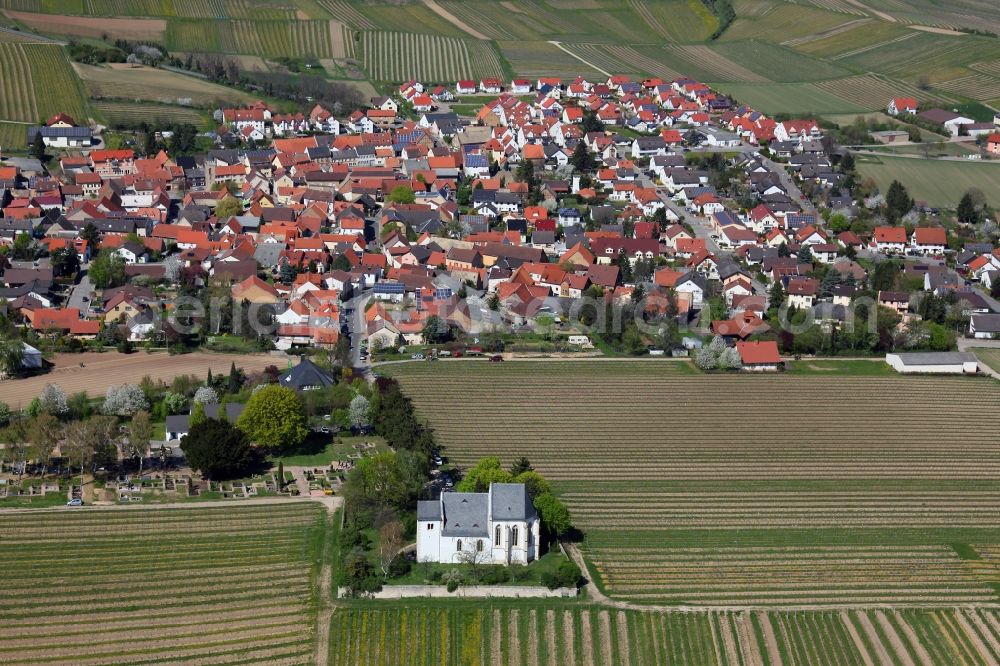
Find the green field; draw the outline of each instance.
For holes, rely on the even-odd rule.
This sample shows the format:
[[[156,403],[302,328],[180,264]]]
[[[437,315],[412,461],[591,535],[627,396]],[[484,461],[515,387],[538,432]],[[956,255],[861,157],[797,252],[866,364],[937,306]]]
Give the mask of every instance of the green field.
[[[877,157],[859,156],[857,163],[861,176],[873,178],[883,192],[895,178],[904,184],[915,199],[925,201],[931,206],[946,207],[955,207],[967,189],[975,187],[983,191],[991,205],[1000,205],[1000,164],[994,162],[929,160],[897,157]]]
[[[307,663],[315,651],[316,582],[325,517],[320,505],[292,502],[283,506],[204,507],[121,510],[34,511],[0,516],[0,554],[5,564],[5,599],[0,630],[0,658],[5,664],[204,663]]]
[[[143,103],[100,101],[94,103],[94,110],[103,117],[104,121],[113,125],[120,124],[130,125],[144,121],[153,126],[183,123],[199,126],[204,122],[205,118],[198,110],[184,107]]]
[[[27,129],[28,125],[8,122],[0,122],[0,147],[3,147],[5,151],[26,149],[27,144]]]
[[[681,666],[776,664],[859,666],[867,664],[990,664],[998,658],[998,616],[996,610],[875,610],[752,612],[668,612],[547,603],[424,602],[409,605],[396,603],[345,607],[336,612],[331,633],[331,666],[362,664],[393,666],[401,664],[442,664],[526,666],[566,664],[655,666],[663,663]]]
[[[0,120],[34,123],[42,121],[59,112],[67,113],[82,123],[86,121],[90,115],[83,89],[71,66],[63,48],[57,45],[11,42],[0,42]]]
[[[366,65],[370,78],[379,81],[399,81],[414,77],[422,80],[451,82],[461,79],[477,79],[485,77],[502,77],[504,72],[499,55],[491,44],[480,41],[405,32],[363,32],[356,54]]]
[[[811,83],[745,84],[739,83],[716,83],[712,86],[732,96],[741,103],[748,104],[765,113],[774,114],[779,113],[802,114],[841,114],[858,113],[871,110],[873,106],[866,106],[844,99],[824,90]]]
[[[996,348],[974,348],[970,350],[974,352],[978,360],[982,363],[988,366],[996,372],[1000,372],[1000,349]]]
[[[788,374],[766,376],[689,374],[687,364],[662,361],[512,361],[499,365],[471,362],[386,366],[433,428],[450,462],[464,468],[486,455],[498,455],[506,462],[524,454],[554,485],[585,536],[584,549],[606,593],[645,603],[770,606],[844,604],[997,603],[995,581],[1000,580],[1000,522],[992,509],[1000,500],[995,444],[975,440],[973,433],[994,431],[1000,424],[1000,389],[984,379],[902,377],[886,372],[884,362],[798,362]],[[981,561],[975,568],[967,565],[970,552]]]

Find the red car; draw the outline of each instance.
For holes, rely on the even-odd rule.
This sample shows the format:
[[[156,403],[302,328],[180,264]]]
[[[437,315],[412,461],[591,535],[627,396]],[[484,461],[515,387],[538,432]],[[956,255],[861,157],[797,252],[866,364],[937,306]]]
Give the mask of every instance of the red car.
[[[504,358],[500,355],[495,355],[490,357],[489,361],[492,363],[503,362]]]

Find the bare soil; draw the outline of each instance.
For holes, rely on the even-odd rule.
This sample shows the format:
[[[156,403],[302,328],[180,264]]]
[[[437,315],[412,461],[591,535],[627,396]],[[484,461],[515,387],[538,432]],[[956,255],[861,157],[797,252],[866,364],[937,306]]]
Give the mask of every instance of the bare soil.
[[[14,409],[25,408],[43,389],[47,383],[57,384],[69,395],[79,392],[85,392],[92,397],[104,396],[109,386],[140,382],[144,376],[169,383],[177,376],[191,373],[203,378],[210,368],[214,374],[228,372],[233,361],[248,374],[259,372],[272,364],[283,370],[288,364],[281,357],[268,355],[238,355],[204,352],[171,356],[165,353],[138,352],[126,355],[115,352],[88,352],[80,354],[56,354],[52,360],[54,368],[46,374],[22,379],[7,379],[0,381],[0,399]]]
[[[43,32],[65,35],[100,38],[104,35],[111,37],[135,40],[162,41],[166,27],[166,21],[162,19],[153,19],[68,16],[5,10],[7,15]]]

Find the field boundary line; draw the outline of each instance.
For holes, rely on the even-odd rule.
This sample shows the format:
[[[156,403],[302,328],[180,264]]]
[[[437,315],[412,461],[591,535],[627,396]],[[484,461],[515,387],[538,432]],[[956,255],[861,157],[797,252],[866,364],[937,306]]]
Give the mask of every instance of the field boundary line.
[[[552,44],[572,57],[587,65],[593,69],[609,77],[613,76],[609,72],[595,65],[567,48],[559,41],[549,40],[549,43]]]

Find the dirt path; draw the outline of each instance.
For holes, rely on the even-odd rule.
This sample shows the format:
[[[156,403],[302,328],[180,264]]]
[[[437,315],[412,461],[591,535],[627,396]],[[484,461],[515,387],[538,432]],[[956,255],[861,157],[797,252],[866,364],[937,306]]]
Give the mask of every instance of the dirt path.
[[[595,662],[593,650],[593,646],[592,625],[591,621],[592,613],[588,610],[583,610],[580,615],[581,623],[581,631],[582,663],[586,666],[595,666]]]
[[[755,634],[753,628],[752,630],[749,612],[744,612],[734,616],[734,620],[736,624],[737,631],[745,659],[744,660],[748,666],[763,666],[763,660]]]
[[[567,663],[576,664],[575,643],[575,634],[574,617],[573,612],[566,609],[563,613],[563,637],[564,649],[567,659]]]
[[[508,632],[509,642],[511,647],[510,652],[507,656],[507,665],[521,664],[521,642],[522,638],[519,634],[519,610],[514,609],[509,612]]]
[[[316,659],[315,663],[319,666],[323,666],[329,663],[330,651],[329,640],[332,617],[335,609],[335,605],[332,594],[332,581],[333,575],[330,550],[331,546],[331,538],[324,539],[322,554],[322,566],[320,571],[319,610],[317,617],[317,630]],[[328,534],[333,525],[332,522],[335,518],[335,511],[340,502],[323,502],[327,509],[326,525]]]
[[[537,630],[538,624],[538,618],[536,609],[530,609],[528,619],[529,632],[528,641],[528,651],[527,658],[529,664],[534,665],[539,663],[538,656],[538,647],[539,635]]]
[[[628,664],[632,663],[630,651],[630,644],[628,632],[628,626],[626,614],[622,611],[618,611],[616,615],[618,646],[619,653],[621,656],[622,662]]]
[[[960,610],[955,610],[955,618],[957,623],[965,633],[971,643],[975,648],[981,660],[990,666],[998,666],[997,662],[990,651],[983,642],[980,636],[970,623],[972,616],[972,612],[966,611],[969,615],[968,617]],[[993,649],[997,648],[997,639],[987,632],[983,632],[990,642]],[[985,629],[981,624],[977,624],[980,630]]]
[[[502,663],[503,659],[502,642],[502,612],[498,609],[493,609],[493,618],[491,630],[491,659],[490,663]]]
[[[867,5],[863,4],[860,0],[844,0],[849,4],[865,11],[871,13],[885,21],[892,23],[896,23],[897,21],[895,17],[880,11],[873,9]]]
[[[719,625],[719,629],[722,639],[725,652],[723,663],[734,664],[739,664],[739,657],[736,644],[733,638],[732,629],[729,614],[720,614],[713,616]]]
[[[1000,642],[993,631],[987,626],[979,615],[975,611],[970,609],[965,611],[967,617],[970,622],[978,628],[980,632],[986,639],[995,653],[1000,654]]]
[[[436,0],[423,0],[424,4],[436,14],[459,29],[480,40],[489,41],[489,37],[471,27],[449,11],[437,4]]]
[[[761,627],[768,655],[769,663],[773,666],[782,666],[782,660],[776,637],[768,615],[760,612],[756,616]]]
[[[915,666],[914,662],[906,646],[882,611],[875,611],[876,619],[900,662],[904,666]]]
[[[557,660],[556,622],[555,610],[551,609],[547,609],[545,617],[545,634],[548,656],[548,663],[552,666],[556,666]]]
[[[850,615],[847,611],[840,611],[839,616],[845,627],[845,629],[861,656],[865,666],[875,666],[873,661],[864,642],[858,632],[855,626],[851,620]],[[887,662],[883,661],[882,663],[887,663],[891,664],[891,661]],[[877,644],[873,639],[873,644]]]
[[[606,666],[614,666],[612,651],[613,646],[612,641],[610,615],[608,610],[601,610],[598,617],[599,623],[599,638],[601,645],[602,663]]]
[[[965,36],[969,33],[966,33],[951,29],[932,26],[916,25],[909,25],[908,28],[920,31],[937,34],[952,36]]]
[[[609,77],[613,76],[609,72],[597,66],[581,57],[565,47],[559,41],[550,40],[549,42],[561,50],[595,70]]]

